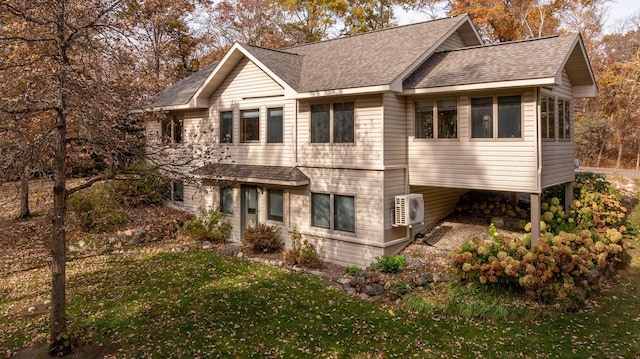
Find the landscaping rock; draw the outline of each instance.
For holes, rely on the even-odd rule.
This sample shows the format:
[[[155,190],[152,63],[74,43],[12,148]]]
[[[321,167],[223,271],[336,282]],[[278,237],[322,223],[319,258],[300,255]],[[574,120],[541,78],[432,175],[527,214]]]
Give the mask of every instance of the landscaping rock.
[[[202,249],[211,249],[212,247],[212,243],[208,241],[204,241],[202,245]]]
[[[234,256],[238,253],[240,249],[240,244],[231,243],[230,244],[226,244],[218,248],[218,254],[219,254],[227,256]]]
[[[349,285],[349,283],[350,283],[352,279],[350,278],[339,278],[337,281],[337,283],[339,283],[343,285]]]
[[[369,295],[370,296],[376,296],[380,295],[384,293],[384,287],[381,285],[376,283],[374,284],[365,286],[363,292]]]
[[[347,288],[347,294],[350,295],[355,295],[357,292],[355,288],[351,287]]]
[[[138,238],[136,237],[132,238],[127,242],[127,245],[132,246],[138,245],[140,242]]]
[[[360,292],[359,297],[364,300],[367,300],[371,297],[367,294],[365,293],[361,293]]]
[[[433,276],[433,275],[429,273],[425,273],[418,276],[415,280],[415,285],[418,286],[423,286],[428,283],[432,283],[434,281]]]
[[[236,256],[238,257],[236,258],[243,258],[244,255],[242,251],[239,251]]]
[[[284,266],[284,262],[282,261],[278,261],[277,264],[278,267],[282,267]]]
[[[87,243],[83,240],[81,240],[78,242],[78,246],[81,248],[83,248],[86,244]]]

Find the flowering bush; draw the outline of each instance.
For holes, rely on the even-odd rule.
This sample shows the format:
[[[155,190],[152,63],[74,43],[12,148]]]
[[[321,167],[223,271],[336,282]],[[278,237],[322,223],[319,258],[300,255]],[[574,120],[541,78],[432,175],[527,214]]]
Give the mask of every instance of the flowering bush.
[[[452,253],[455,271],[464,282],[477,282],[484,285],[507,286],[527,293],[539,299],[563,299],[570,297],[583,300],[587,292],[598,287],[600,279],[613,271],[615,263],[620,262],[626,249],[622,241],[623,235],[616,229],[608,229],[603,235],[595,234],[588,230],[584,230],[576,234],[561,232],[558,236],[547,232],[541,239],[539,245],[529,250],[530,241],[516,235],[509,236],[499,233],[491,240],[481,240],[476,237]]]

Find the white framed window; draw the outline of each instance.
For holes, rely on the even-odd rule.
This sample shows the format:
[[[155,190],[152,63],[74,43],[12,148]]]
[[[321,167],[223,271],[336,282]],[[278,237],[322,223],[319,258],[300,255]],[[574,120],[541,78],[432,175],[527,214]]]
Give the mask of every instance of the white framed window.
[[[162,123],[162,141],[165,143],[183,143],[183,115],[169,115]]]
[[[457,138],[457,99],[442,99],[440,100],[415,101],[415,138],[434,139],[432,138],[447,139],[453,139]]]
[[[355,139],[354,118],[354,102],[336,102],[331,104],[314,104],[310,106],[311,126],[311,143],[354,143]]]
[[[347,232],[355,232],[355,196],[321,193],[311,193],[311,226]]]
[[[503,139],[512,138],[522,138],[522,95],[507,95],[505,96],[494,96],[471,98],[471,138],[477,138]]]

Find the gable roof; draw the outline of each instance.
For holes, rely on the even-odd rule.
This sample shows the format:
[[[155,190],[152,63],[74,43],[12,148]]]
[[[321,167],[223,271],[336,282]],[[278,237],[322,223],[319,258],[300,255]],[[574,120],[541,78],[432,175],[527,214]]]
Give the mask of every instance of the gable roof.
[[[281,50],[299,55],[303,58],[298,85],[295,89],[300,93],[375,86],[388,85],[425,54],[429,54],[451,34],[466,22],[471,22],[467,15],[447,18],[397,27],[351,36],[308,44]],[[481,41],[476,37],[475,42],[467,45],[477,45]]]
[[[478,45],[482,42],[468,15],[460,15],[454,17],[395,27],[361,34],[276,50],[236,42],[220,62],[208,66],[146,101],[142,107],[148,110],[194,108],[204,108],[208,106],[208,98],[242,58],[247,57],[284,88],[289,95],[297,97],[314,96],[326,91],[359,92],[366,87],[378,91],[387,90],[394,86],[396,91],[401,91],[401,81],[407,76],[429,56],[453,33],[457,31],[466,46]]]
[[[175,107],[186,106],[197,90],[204,82],[218,64],[218,62],[214,62],[191,75],[170,86],[163,91],[147,99],[142,101],[136,106],[140,109],[146,109],[153,110],[159,108],[168,109],[166,108]]]
[[[437,92],[445,90],[477,89],[475,85],[482,85],[482,89],[490,88],[489,84],[495,84],[495,87],[503,87],[510,83],[512,87],[519,82],[529,85],[559,85],[562,81],[562,71],[569,60],[573,63],[566,69],[573,85],[579,88],[582,86],[591,87],[595,86],[595,80],[582,46],[581,37],[577,34],[566,35],[514,42],[503,43],[439,52],[432,56],[410,76],[403,83],[405,89],[416,93]]]

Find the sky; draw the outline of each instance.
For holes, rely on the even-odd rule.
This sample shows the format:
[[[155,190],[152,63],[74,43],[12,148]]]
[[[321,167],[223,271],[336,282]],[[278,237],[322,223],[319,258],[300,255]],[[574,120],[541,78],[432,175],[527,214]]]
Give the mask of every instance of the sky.
[[[640,0],[612,0],[609,6],[608,16],[605,23],[605,31],[609,30],[615,23],[637,12],[640,13]],[[401,25],[430,20],[427,15],[416,12],[407,12],[398,7],[395,12],[398,23]]]

